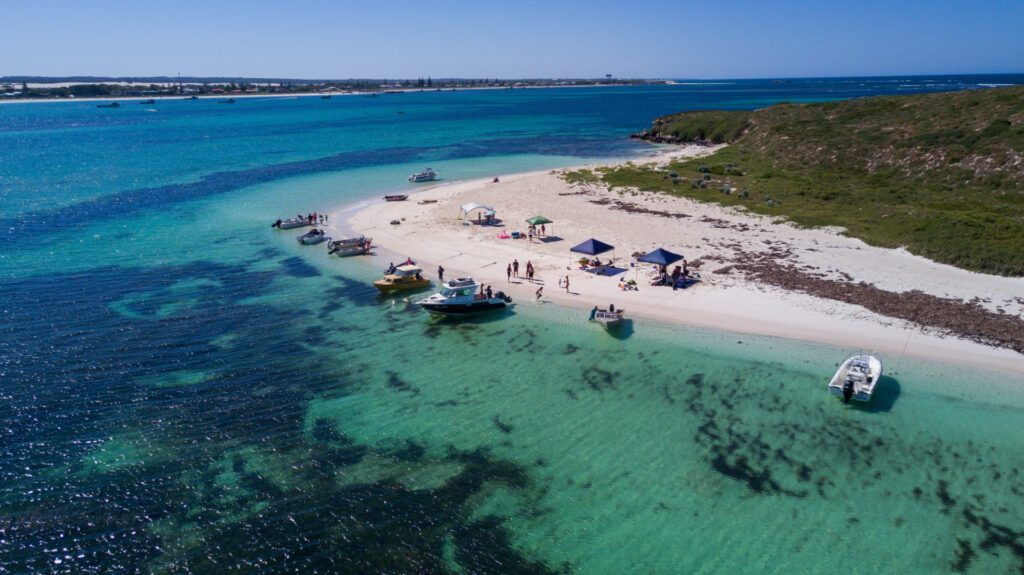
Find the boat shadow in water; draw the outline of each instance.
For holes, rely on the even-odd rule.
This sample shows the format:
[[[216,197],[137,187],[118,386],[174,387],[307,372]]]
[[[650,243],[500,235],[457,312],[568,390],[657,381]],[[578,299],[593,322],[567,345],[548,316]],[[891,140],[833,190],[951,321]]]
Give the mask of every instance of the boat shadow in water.
[[[886,413],[890,411],[896,402],[901,393],[901,385],[896,379],[886,375],[882,375],[877,384],[870,401],[865,403],[855,402],[850,402],[850,406],[860,411],[871,413]]]
[[[440,315],[429,314],[431,324],[436,325],[467,324],[471,324],[482,325],[508,318],[515,315],[514,307],[507,307],[505,309],[464,314]]]
[[[634,332],[634,324],[632,319],[624,318],[621,323],[615,326],[611,326],[607,329],[607,333],[614,338],[620,340],[625,340],[632,336]]]

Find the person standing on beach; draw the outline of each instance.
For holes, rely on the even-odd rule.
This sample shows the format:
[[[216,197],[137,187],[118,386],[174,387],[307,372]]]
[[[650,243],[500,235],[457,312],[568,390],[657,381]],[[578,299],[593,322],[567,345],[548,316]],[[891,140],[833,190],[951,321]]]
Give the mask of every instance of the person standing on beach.
[[[566,293],[570,293],[569,290],[569,277],[568,274],[565,278],[564,282],[564,286],[566,291]]]
[[[534,235],[534,234],[533,230],[532,225],[528,231],[528,235],[529,241],[530,242],[532,243]]]
[[[532,263],[531,261],[527,261],[526,266],[526,276],[528,281],[533,282],[533,268]]]
[[[517,259],[514,259],[513,263],[512,264],[513,272],[513,276],[518,278],[519,264]]]
[[[543,224],[541,224],[540,232],[540,236],[546,236],[546,226]]]
[[[507,272],[507,281],[510,282],[512,274],[512,268],[511,264],[508,264],[506,272]]]
[[[444,281],[444,275],[445,269],[441,266],[439,264],[437,271],[439,280],[442,284]]]

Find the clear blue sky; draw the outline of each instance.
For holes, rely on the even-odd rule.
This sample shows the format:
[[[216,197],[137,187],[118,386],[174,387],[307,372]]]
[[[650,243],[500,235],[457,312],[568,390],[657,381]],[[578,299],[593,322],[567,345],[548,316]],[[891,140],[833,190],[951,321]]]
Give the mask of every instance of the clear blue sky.
[[[776,1],[603,0],[577,1],[397,0],[255,0],[233,2],[222,0],[0,0],[3,25],[0,75],[118,75],[261,76],[306,78],[527,77],[595,77],[609,73],[619,77],[728,78],[1010,72],[1024,72],[1024,0]]]

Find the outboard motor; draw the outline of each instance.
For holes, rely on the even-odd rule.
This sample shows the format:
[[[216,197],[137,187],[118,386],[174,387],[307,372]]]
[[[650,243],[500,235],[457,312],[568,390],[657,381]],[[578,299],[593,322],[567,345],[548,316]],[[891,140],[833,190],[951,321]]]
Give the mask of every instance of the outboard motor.
[[[852,379],[847,379],[843,386],[843,393],[844,403],[849,403],[853,395],[854,391],[854,383]]]
[[[274,223],[273,223],[271,227],[276,228],[280,228],[282,221],[283,220],[279,219]]]

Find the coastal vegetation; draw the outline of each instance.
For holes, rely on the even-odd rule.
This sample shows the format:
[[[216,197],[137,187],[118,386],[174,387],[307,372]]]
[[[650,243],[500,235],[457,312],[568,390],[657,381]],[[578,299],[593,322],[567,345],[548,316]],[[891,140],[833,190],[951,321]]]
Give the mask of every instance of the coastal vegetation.
[[[724,143],[730,145],[704,158],[670,162],[665,167],[633,164],[567,173],[567,181],[665,193],[742,208],[757,213],[784,217],[801,226],[842,226],[848,234],[878,247],[903,247],[918,255],[974,271],[1024,277],[1024,86],[951,93],[879,97],[804,105],[782,104],[756,111],[698,111],[671,115],[655,120],[651,129],[635,136],[658,143]]]

